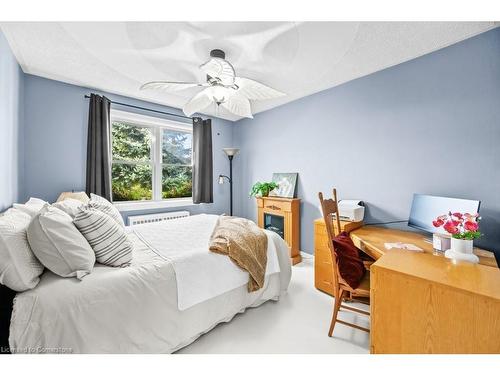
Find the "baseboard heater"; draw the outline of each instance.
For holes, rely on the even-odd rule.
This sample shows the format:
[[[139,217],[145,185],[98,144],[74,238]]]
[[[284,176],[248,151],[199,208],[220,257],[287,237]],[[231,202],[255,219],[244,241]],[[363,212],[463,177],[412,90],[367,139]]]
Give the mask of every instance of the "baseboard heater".
[[[130,216],[128,218],[128,225],[131,226],[141,224],[157,222],[176,219],[189,216],[190,215],[189,211],[177,211],[173,212],[168,212],[156,214],[150,214]]]

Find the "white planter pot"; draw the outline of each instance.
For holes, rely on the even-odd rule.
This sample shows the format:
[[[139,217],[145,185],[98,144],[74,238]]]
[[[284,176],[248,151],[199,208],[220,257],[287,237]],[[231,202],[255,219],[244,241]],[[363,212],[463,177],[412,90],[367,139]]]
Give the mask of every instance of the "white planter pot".
[[[473,240],[464,240],[453,238],[451,238],[451,249],[445,252],[445,257],[449,258],[455,261],[465,261],[474,263],[478,263],[479,259],[473,252]]]
[[[453,238],[451,238],[451,250],[452,250],[459,253],[468,254],[472,254],[473,252],[473,241],[471,240],[465,240]]]

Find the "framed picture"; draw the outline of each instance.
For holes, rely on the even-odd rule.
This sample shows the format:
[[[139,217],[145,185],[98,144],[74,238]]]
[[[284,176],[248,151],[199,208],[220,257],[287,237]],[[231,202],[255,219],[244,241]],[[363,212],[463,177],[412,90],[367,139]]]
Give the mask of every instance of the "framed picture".
[[[274,196],[290,198],[296,198],[296,188],[298,173],[273,173],[272,180],[278,184],[277,188],[270,192],[269,196]]]

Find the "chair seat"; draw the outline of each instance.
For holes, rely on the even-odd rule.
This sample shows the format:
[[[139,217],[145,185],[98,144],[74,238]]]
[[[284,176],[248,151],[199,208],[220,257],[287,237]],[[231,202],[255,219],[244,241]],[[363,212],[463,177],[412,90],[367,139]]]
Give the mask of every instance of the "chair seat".
[[[370,295],[370,273],[368,270],[365,274],[365,275],[361,281],[360,285],[352,292],[351,293],[353,297],[369,297]]]

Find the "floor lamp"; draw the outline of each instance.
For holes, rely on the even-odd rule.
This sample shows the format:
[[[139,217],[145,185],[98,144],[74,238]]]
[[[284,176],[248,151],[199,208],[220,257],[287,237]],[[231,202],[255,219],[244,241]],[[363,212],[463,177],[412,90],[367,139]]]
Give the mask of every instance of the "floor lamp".
[[[218,179],[219,184],[223,184],[224,183],[224,179],[225,177],[228,181],[230,186],[230,214],[232,217],[233,213],[233,185],[232,166],[232,162],[234,157],[239,151],[239,149],[235,148],[224,148],[223,150],[227,156],[229,160],[230,166],[230,170],[229,177],[225,175],[219,175],[219,181]]]

